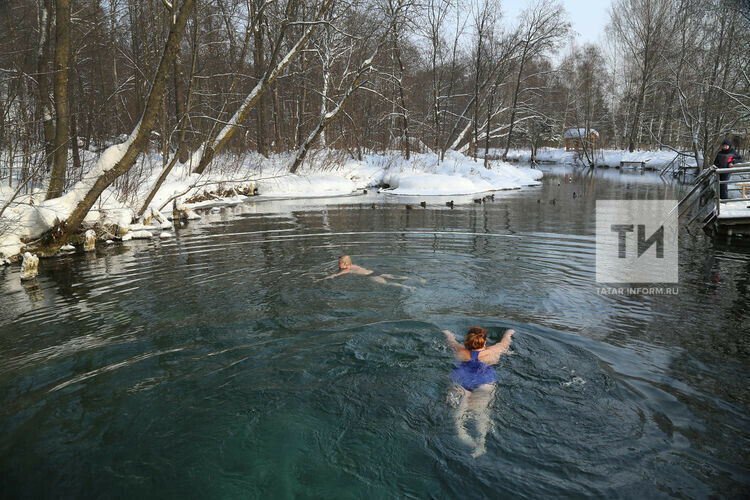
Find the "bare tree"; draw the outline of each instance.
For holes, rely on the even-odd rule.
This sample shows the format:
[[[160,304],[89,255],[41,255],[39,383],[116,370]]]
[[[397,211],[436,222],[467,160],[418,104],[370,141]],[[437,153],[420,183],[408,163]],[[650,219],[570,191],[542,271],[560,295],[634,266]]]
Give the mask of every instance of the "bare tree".
[[[48,232],[45,239],[48,252],[54,253],[73,234],[77,231],[81,223],[102,192],[118,177],[129,171],[145,146],[153,128],[166,87],[167,78],[177,52],[177,48],[185,28],[192,6],[193,0],[184,0],[179,8],[169,5],[173,8],[169,33],[141,118],[125,142],[110,147],[100,157],[96,167],[86,174],[79,187],[71,193],[76,201],[75,206],[69,216],[57,227]]]
[[[618,0],[612,5],[610,13],[612,27],[617,33],[627,49],[632,60],[638,87],[635,97],[635,106],[628,137],[629,151],[634,151],[639,130],[646,92],[653,79],[655,69],[659,61],[658,53],[664,48],[666,43],[672,36],[672,29],[674,25],[669,22],[673,7],[671,0]]]
[[[294,5],[294,0],[289,0],[282,28],[277,38],[269,61],[273,66],[266,69],[261,79],[245,98],[240,107],[216,136],[207,140],[193,156],[192,162],[197,165],[193,172],[201,174],[210,163],[217,152],[221,150],[242,123],[247,115],[254,107],[263,93],[265,93],[282,72],[303,49],[319,24],[322,17],[332,5],[333,0],[323,0],[312,23],[305,23],[306,26],[301,36],[291,48],[277,61],[286,33],[286,28],[292,23],[291,16]]]
[[[543,0],[538,0],[522,13],[521,27],[519,31],[520,43],[519,53],[517,61],[517,70],[516,81],[512,96],[511,111],[505,150],[502,159],[506,159],[510,147],[519,101],[519,96],[522,90],[522,81],[526,64],[533,58],[558,47],[567,33],[570,25],[566,20],[564,11],[558,3],[548,3]]]
[[[326,114],[308,136],[304,143],[300,145],[294,160],[290,168],[290,173],[295,173],[305,158],[311,146],[315,142],[326,127],[335,120],[348,100],[354,93],[364,83],[363,78],[371,69],[374,61],[382,48],[388,40],[390,34],[394,27],[399,21],[404,12],[408,7],[407,0],[397,0],[396,4],[390,8],[385,28],[380,35],[375,48],[359,65],[356,69],[345,76],[350,82],[336,106]]]

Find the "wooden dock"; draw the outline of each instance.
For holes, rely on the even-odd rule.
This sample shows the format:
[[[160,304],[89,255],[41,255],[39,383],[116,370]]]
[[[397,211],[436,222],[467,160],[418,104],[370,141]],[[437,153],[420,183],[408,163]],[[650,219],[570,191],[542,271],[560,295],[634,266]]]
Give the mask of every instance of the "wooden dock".
[[[696,177],[693,187],[677,205],[679,217],[688,216],[687,228],[696,222],[707,232],[713,234],[720,232],[750,234],[750,162],[739,164],[732,168],[718,169],[713,166],[703,171]],[[728,190],[728,198],[720,198],[721,185],[726,185]],[[720,179],[722,174],[729,174],[728,178],[724,180]]]
[[[636,168],[645,169],[648,160],[644,161],[628,161],[622,160],[621,159],[619,168]]]
[[[750,232],[750,163],[744,163],[732,168],[720,169],[715,170],[713,179],[715,198],[715,220],[719,227],[727,230],[743,232]],[[720,185],[727,185],[729,198],[723,199],[719,198]],[[721,181],[721,174],[729,174],[728,180]]]

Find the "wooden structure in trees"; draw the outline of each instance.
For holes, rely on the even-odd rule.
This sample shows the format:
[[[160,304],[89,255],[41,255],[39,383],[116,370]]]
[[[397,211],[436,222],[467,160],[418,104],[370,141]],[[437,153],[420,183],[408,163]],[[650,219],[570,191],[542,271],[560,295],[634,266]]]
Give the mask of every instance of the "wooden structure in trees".
[[[584,141],[587,148],[594,150],[596,149],[597,138],[599,137],[599,133],[593,129],[589,129],[588,136],[585,128],[573,128],[565,131],[563,135],[565,142],[566,151],[579,151],[583,149]]]

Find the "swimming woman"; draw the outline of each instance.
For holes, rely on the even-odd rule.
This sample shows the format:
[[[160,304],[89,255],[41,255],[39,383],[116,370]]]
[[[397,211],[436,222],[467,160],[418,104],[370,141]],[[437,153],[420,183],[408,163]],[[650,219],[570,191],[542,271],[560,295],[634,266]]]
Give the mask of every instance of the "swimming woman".
[[[409,277],[399,276],[388,274],[376,273],[373,271],[352,263],[351,257],[347,255],[342,255],[338,260],[339,272],[321,279],[331,279],[346,274],[354,274],[363,275],[368,277],[377,283],[405,288],[410,290],[414,290],[414,287],[390,282],[386,279],[395,280],[404,280],[409,279]],[[426,281],[420,278],[415,278],[415,279],[424,283]]]
[[[452,333],[447,330],[443,331],[458,363],[453,369],[452,378],[455,384],[455,390],[460,394],[460,402],[455,415],[455,423],[458,436],[461,441],[475,448],[472,456],[476,458],[486,452],[485,441],[490,425],[490,419],[488,407],[493,395],[497,376],[492,365],[496,364],[502,354],[506,352],[509,348],[514,330],[510,329],[506,331],[501,341],[493,346],[486,346],[487,331],[483,328],[478,326],[472,326],[465,337],[463,346],[458,343]],[[465,427],[465,422],[470,411],[475,413],[477,436],[476,440],[471,437]]]

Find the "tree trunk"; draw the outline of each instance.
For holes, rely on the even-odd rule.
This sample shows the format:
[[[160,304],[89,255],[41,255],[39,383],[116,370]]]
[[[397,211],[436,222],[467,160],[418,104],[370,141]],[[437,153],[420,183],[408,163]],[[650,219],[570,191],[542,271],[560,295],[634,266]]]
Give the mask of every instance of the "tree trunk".
[[[320,120],[324,121],[328,112],[327,104],[328,105],[330,85],[330,67],[329,54],[325,54],[324,57],[322,67],[322,78],[321,101]],[[321,148],[325,148],[327,146],[325,130],[321,130],[319,139]]]
[[[249,93],[240,107],[216,137],[206,141],[198,154],[198,166],[194,169],[194,173],[201,174],[214,158],[216,153],[221,150],[257,103],[260,98],[292,60],[298,55],[305,46],[315,30],[317,23],[332,4],[332,0],[324,0],[316,16],[316,22],[307,26],[303,35],[279,62],[275,62],[284,38],[285,26],[283,26],[275,45],[270,61],[274,66],[266,71],[261,79]],[[291,1],[287,6],[287,20],[292,6]]]
[[[403,83],[403,78],[405,73],[405,69],[402,61],[398,44],[398,38],[395,36],[394,45],[395,54],[399,69],[399,78],[398,82],[402,122],[402,135],[404,142],[406,160],[410,160],[410,141],[408,125],[407,106],[406,108],[405,93]]]
[[[263,30],[265,26],[260,18],[255,26],[254,32],[255,46],[254,57],[255,75],[259,82],[262,80],[265,71],[264,40]],[[266,140],[266,108],[264,96],[260,95],[256,108],[256,123],[257,145],[257,151],[264,156],[268,155]],[[251,8],[251,15],[255,18],[255,11]]]
[[[185,163],[189,158],[187,146],[184,140],[184,135],[186,124],[186,120],[184,120],[185,110],[183,71],[181,60],[179,47],[178,47],[174,65],[174,72],[173,76],[175,93],[175,115],[178,122],[182,122],[182,130],[177,155],[180,163]]]
[[[484,164],[484,168],[489,169],[488,156],[491,131],[491,113],[493,105],[495,89],[493,88],[490,94],[488,107],[487,108],[487,119],[486,130],[485,145]],[[532,157],[533,155],[533,149],[532,151]]]
[[[186,151],[185,142],[187,127],[187,114],[190,112],[192,104],[196,70],[197,66],[197,26],[193,34],[193,54],[190,72],[190,79],[187,94],[187,102],[184,108],[182,115],[178,117],[178,126],[181,126],[178,148],[178,154],[172,156],[169,162],[163,170],[146,198],[137,214],[138,218],[143,215],[151,203],[154,197],[178,160],[182,163],[186,163],[187,159],[183,161],[179,156],[179,152],[183,147]]]
[[[56,0],[56,28],[55,51],[55,102],[56,118],[54,152],[54,163],[46,199],[55,198],[61,196],[64,187],[67,163],[68,147],[69,121],[68,96],[68,69],[70,54],[70,0]]]
[[[302,94],[301,98],[297,100],[297,115],[295,136],[297,144],[301,144],[303,139],[303,125],[307,96],[307,86],[302,84]],[[301,59],[301,74],[304,76],[307,70],[307,61],[306,56],[304,53]]]
[[[283,124],[281,112],[281,105],[279,95],[278,85],[274,85],[272,93],[274,128],[274,135],[275,151],[280,151],[286,146],[283,142],[282,137],[286,137],[283,133]]]
[[[77,115],[76,113],[72,113],[70,123],[70,140],[72,151],[72,155],[74,172],[81,172],[82,170],[80,155],[78,144],[78,138]]]
[[[170,31],[147,100],[142,116],[125,143],[112,146],[100,157],[96,167],[84,177],[80,189],[86,189],[85,195],[79,199],[75,207],[62,225],[62,235],[48,242],[48,250],[55,252],[76,232],[89,211],[103,191],[117,178],[130,170],[147,143],[154,126],[160,103],[164,96],[169,70],[173,65],[179,43],[192,7],[193,0],[184,0],[170,27]],[[55,228],[47,234],[52,238]]]
[[[52,166],[54,151],[54,139],[55,133],[53,119],[53,105],[50,96],[49,61],[49,46],[53,19],[52,5],[51,0],[39,1],[39,26],[40,38],[37,56],[38,90],[40,101],[43,126],[45,151],[45,162],[47,166],[47,172]]]

